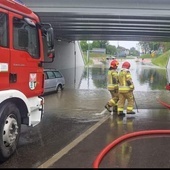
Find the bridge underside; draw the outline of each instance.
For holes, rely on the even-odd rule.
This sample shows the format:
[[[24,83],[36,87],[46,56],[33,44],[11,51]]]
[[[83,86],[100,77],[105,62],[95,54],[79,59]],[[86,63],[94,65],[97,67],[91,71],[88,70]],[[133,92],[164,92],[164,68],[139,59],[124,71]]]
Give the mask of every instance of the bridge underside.
[[[56,0],[58,1],[52,0],[48,1],[44,0],[22,0],[25,4],[36,12],[40,17],[42,22],[47,22],[51,23],[54,29],[56,39],[61,40],[71,41],[78,40],[112,40],[143,41],[170,41],[170,5],[169,0],[141,0],[116,0],[112,1],[108,0],[102,1],[104,0]]]

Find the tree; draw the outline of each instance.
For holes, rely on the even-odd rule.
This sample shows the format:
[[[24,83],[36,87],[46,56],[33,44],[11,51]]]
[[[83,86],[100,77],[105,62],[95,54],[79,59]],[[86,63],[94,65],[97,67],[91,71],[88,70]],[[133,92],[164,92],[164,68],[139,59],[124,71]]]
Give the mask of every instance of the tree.
[[[107,45],[106,48],[106,53],[112,55],[116,55],[117,51],[116,46],[112,45]]]
[[[152,51],[157,51],[159,48],[161,44],[160,42],[139,42],[139,44],[141,47],[144,53],[144,54],[148,53]]]
[[[86,52],[88,50],[92,50],[92,43],[91,43],[87,41],[80,41],[80,45],[83,52]]]
[[[92,44],[92,48],[100,48],[100,42],[98,41],[93,41]]]
[[[170,42],[162,42],[160,43],[163,48],[163,52],[165,52],[169,50],[170,50]]]
[[[140,54],[139,50],[138,52],[133,46],[132,49],[131,47],[129,51],[130,55],[136,56],[139,56]]]
[[[93,41],[92,44],[92,48],[105,48],[106,50],[106,48],[109,44],[109,42],[108,41],[104,41],[100,40],[101,41]]]
[[[150,42],[140,41],[139,44],[141,47],[142,51],[144,54],[149,53],[150,50],[149,43]]]
[[[80,45],[83,52],[86,52],[88,49],[88,45],[87,41],[80,41]]]
[[[149,46],[151,51],[153,50],[154,51],[158,50],[160,45],[160,42],[149,42]]]

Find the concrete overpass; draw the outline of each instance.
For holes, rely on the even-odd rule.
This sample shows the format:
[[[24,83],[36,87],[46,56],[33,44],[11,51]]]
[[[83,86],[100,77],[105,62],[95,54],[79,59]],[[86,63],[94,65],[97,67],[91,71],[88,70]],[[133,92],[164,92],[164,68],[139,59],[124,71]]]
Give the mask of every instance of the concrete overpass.
[[[112,40],[145,41],[169,41],[170,37],[170,0],[47,0],[22,0],[25,4],[39,14],[43,22],[50,22],[55,30],[55,35],[56,39],[62,39],[70,41],[77,40]]]

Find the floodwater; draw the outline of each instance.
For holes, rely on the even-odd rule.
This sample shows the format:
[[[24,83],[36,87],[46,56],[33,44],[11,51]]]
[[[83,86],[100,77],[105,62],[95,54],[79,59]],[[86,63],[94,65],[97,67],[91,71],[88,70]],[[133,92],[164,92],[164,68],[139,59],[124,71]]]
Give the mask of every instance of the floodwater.
[[[122,62],[127,61],[131,63],[130,73],[131,72],[134,84],[135,84],[135,91],[140,91],[161,90],[165,90],[165,86],[167,83],[167,76],[166,69],[154,65],[147,61],[145,62],[141,62],[143,61],[136,62],[135,59],[126,59],[128,60],[123,59],[119,59],[119,65],[118,70],[120,70]],[[106,64],[100,63],[96,65],[89,67],[82,68],[82,67],[77,68],[76,67],[74,71],[68,70],[62,70],[63,73],[66,79],[66,88],[85,89],[93,90],[96,89],[106,89],[107,87],[107,73],[109,66],[109,61],[107,61]],[[71,76],[70,76],[70,72],[73,72],[77,75]],[[69,77],[74,77],[74,80],[73,80]]]
[[[135,91],[140,91],[159,90],[164,90],[167,83],[166,69],[165,68],[161,68],[157,66],[155,66],[149,63],[144,64],[140,62],[135,62],[134,58],[130,60],[128,60],[131,64],[130,72],[131,72],[134,84],[135,84]],[[86,68],[82,77],[83,77],[80,84],[80,88],[78,89],[89,89],[106,88],[107,84],[106,77],[107,79],[107,72],[109,65],[107,62],[106,65],[102,65],[99,67],[98,68],[94,67]],[[119,71],[123,61],[121,61],[119,66],[118,69]]]
[[[45,113],[41,123],[35,127],[30,128],[23,126],[18,148],[17,153],[12,156],[10,160],[0,165],[0,168],[20,168],[37,167],[57,153],[71,142],[78,136],[84,132],[97,122],[110,113],[104,110],[107,110],[103,107],[110,98],[110,94],[107,89],[107,73],[109,66],[109,61],[105,64],[99,63],[91,67],[83,67],[71,69],[61,70],[66,80],[66,85],[63,91],[57,93],[53,93],[44,96],[45,102]],[[162,105],[157,102],[157,98],[160,98],[166,101],[169,101],[169,95],[170,91],[165,90],[165,86],[167,83],[166,69],[155,66],[148,62],[135,62],[135,60],[128,60],[131,64],[131,68],[130,70],[135,86],[134,94],[136,103],[135,105],[135,109],[138,113],[131,117],[131,115],[125,116],[121,121],[123,124],[121,133],[119,135],[124,134],[126,124],[128,127],[128,121],[131,120],[130,124],[134,126],[134,130],[160,128],[169,128],[169,122],[170,118],[168,110],[163,107]],[[99,136],[96,138],[97,133],[92,135],[89,141],[84,141],[83,145],[80,149],[76,150],[76,154],[66,154],[66,156],[72,156],[63,162],[57,161],[59,164],[53,167],[91,167],[92,161],[101,148],[102,145],[104,145],[117,137],[119,129],[116,123],[118,118],[108,119],[107,123],[103,123],[104,128],[99,129]],[[138,157],[135,157],[133,162],[138,163]],[[120,65],[118,69],[120,69],[121,65],[124,60],[120,61]],[[116,154],[121,158],[121,152]],[[102,137],[105,140],[101,140],[101,135]],[[142,151],[140,147],[138,151]],[[72,158],[76,158],[72,162]],[[85,161],[83,157],[87,158]],[[165,144],[162,146],[166,146],[166,142]],[[165,157],[168,158],[169,155]],[[140,144],[135,145],[139,146]]]
[[[74,118],[78,119],[82,121],[84,120],[92,121],[100,119],[100,114],[103,110],[106,103],[110,98],[110,94],[107,89],[107,73],[109,66],[109,61],[106,63],[97,63],[96,65],[88,67],[83,67],[75,68],[75,70],[67,69],[62,71],[66,80],[65,90],[61,93],[56,94],[45,97],[46,103],[50,103],[51,99],[56,103],[58,107],[61,107],[60,114],[61,117],[65,116],[67,117]],[[131,66],[130,70],[135,87],[134,93],[135,101],[135,109],[161,109],[164,107],[158,102],[157,98],[164,101],[169,101],[169,92],[164,88],[167,83],[167,74],[165,68],[161,68],[150,63],[147,59],[143,62],[142,61],[136,62],[135,59],[129,59],[127,60],[123,59],[119,59],[119,65],[118,70],[122,69],[121,68],[122,62],[126,61],[130,62]],[[63,114],[67,112],[63,108],[75,111],[71,114]],[[44,108],[53,108],[49,104]]]

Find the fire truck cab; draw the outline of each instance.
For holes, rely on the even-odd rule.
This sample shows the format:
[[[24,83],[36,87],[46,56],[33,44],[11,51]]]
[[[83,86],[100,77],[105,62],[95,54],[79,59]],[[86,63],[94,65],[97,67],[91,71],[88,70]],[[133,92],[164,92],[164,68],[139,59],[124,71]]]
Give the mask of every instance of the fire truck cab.
[[[44,100],[41,96],[44,92],[44,74],[43,70],[44,57],[47,56],[53,59],[54,57],[54,53],[53,30],[50,24],[45,24],[40,22],[40,18],[30,9],[23,4],[16,0],[0,0],[0,162],[6,161],[16,150],[18,143],[20,134],[21,124],[24,124],[30,126],[34,126],[38,124],[41,120],[43,116],[44,110]],[[45,49],[45,44],[48,49]]]

